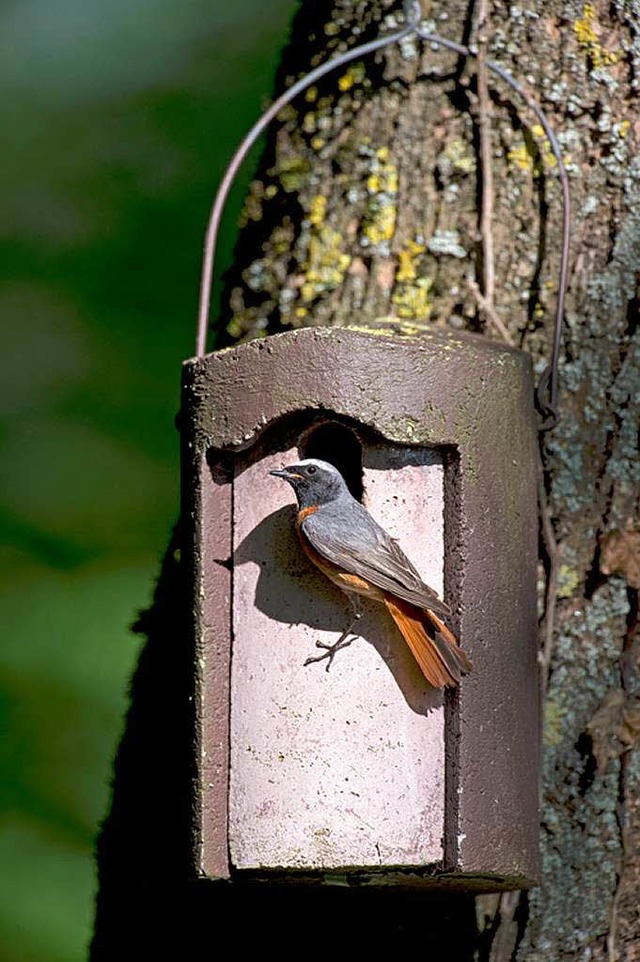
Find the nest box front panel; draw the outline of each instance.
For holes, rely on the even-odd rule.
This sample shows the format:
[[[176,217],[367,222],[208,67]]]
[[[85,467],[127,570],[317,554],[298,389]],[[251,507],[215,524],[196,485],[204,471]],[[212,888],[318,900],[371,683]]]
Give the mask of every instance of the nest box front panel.
[[[184,559],[191,593],[190,626],[194,657],[194,867],[207,878],[343,879],[342,867],[362,884],[456,885],[479,892],[530,886],[538,873],[538,822],[539,722],[536,663],[536,497],[537,455],[531,362],[526,354],[478,337],[434,333],[414,339],[338,329],[303,329],[255,341],[186,363],[183,390],[183,483]],[[330,460],[331,446],[312,453],[306,441],[328,418],[353,431],[365,507],[399,542],[426,582],[441,593],[443,574],[455,632],[474,667],[442,707],[442,693],[428,690],[385,609],[370,602],[360,628],[363,636],[337,655],[328,674],[322,663],[305,666],[318,640],[335,641],[350,619],[350,603],[306,558],[295,536],[293,491],[268,471],[306,456]]]
[[[237,869],[275,868],[319,870],[441,863],[443,856],[444,808],[444,710],[442,693],[429,688],[386,609],[366,601],[355,641],[337,654],[328,673],[324,661],[304,666],[305,659],[318,653],[316,640],[333,643],[352,617],[346,596],[317,570],[306,557],[296,535],[293,491],[268,471],[301,459],[297,448],[240,459],[233,482],[233,558],[229,813],[230,866]],[[439,454],[426,450],[363,445],[363,501],[375,518],[397,539],[428,583],[442,594],[443,566],[443,462]]]

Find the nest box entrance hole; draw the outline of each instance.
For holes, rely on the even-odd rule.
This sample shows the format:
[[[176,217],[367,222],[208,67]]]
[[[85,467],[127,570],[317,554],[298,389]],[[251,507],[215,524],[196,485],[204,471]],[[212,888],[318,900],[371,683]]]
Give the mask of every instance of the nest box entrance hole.
[[[302,458],[313,458],[329,462],[340,471],[351,493],[358,501],[362,501],[363,493],[363,469],[362,444],[354,431],[342,423],[331,420],[312,426],[301,436],[298,447]]]

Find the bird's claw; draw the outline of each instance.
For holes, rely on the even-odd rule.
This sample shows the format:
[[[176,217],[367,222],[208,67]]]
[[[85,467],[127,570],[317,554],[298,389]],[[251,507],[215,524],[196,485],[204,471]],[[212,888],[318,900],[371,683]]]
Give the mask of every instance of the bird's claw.
[[[304,665],[305,667],[313,663],[315,663],[325,659],[329,659],[326,666],[326,671],[328,672],[335,653],[334,651],[326,651],[325,653],[318,656],[313,657],[309,657],[305,660]]]
[[[308,657],[304,662],[304,666],[324,660],[328,659],[327,665],[325,670],[328,672],[337,651],[350,645],[356,636],[349,639],[342,638],[332,644],[328,644],[319,640],[316,641],[316,647],[324,649],[323,654]]]

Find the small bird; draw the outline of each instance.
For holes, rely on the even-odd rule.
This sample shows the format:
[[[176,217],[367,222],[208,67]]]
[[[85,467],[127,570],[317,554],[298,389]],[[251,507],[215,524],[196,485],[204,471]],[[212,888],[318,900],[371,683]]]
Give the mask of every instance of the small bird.
[[[305,552],[318,568],[348,595],[354,610],[354,618],[333,645],[316,642],[317,646],[326,649],[325,653],[305,660],[305,665],[327,658],[327,672],[336,653],[355,639],[348,637],[361,616],[359,595],[384,603],[412,652],[426,680],[434,687],[457,686],[462,675],[470,671],[472,665],[443,620],[451,610],[422,579],[413,565],[395,541],[351,494],[340,472],[330,463],[316,459],[307,459],[269,473],[292,484],[298,501],[296,528]]]

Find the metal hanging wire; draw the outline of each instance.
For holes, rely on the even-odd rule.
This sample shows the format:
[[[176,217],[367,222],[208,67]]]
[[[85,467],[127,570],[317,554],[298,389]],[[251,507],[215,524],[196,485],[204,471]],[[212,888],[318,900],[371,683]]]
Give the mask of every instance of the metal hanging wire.
[[[211,211],[206,232],[201,280],[196,346],[196,356],[201,359],[206,353],[214,263],[221,217],[232,184],[249,151],[277,114],[298,95],[327,74],[354,60],[368,55],[411,36],[415,36],[435,47],[442,47],[465,57],[477,57],[477,51],[428,31],[421,24],[421,9],[419,0],[405,0],[404,7],[405,26],[367,43],[355,47],[318,66],[295,83],[276,99],[253,126],[239,145],[228,166],[219,185]],[[486,66],[516,92],[536,117],[544,131],[557,163],[562,195],[562,246],[559,271],[558,291],[551,359],[540,378],[536,390],[536,402],[543,419],[539,427],[540,432],[552,429],[558,423],[558,370],[568,273],[570,230],[570,199],[568,178],[559,142],[542,109],[521,84],[502,65],[487,59]]]

